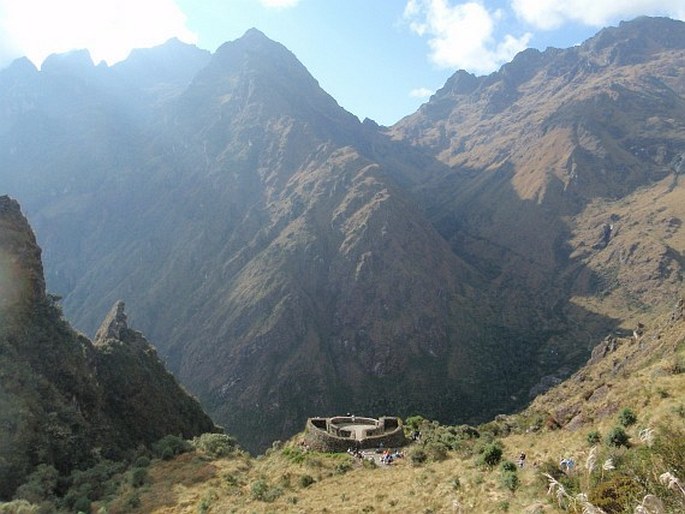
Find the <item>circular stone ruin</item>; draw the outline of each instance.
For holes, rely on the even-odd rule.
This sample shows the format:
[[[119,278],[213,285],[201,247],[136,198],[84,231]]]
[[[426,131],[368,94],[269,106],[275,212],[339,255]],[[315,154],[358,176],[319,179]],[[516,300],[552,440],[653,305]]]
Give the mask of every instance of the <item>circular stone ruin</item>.
[[[354,416],[338,416],[329,418],[317,417],[308,419],[306,424],[303,442],[312,450],[324,452],[344,452],[350,448],[363,449],[383,447],[390,448],[404,446],[407,442],[405,437],[401,420],[396,417],[382,417],[378,419]]]

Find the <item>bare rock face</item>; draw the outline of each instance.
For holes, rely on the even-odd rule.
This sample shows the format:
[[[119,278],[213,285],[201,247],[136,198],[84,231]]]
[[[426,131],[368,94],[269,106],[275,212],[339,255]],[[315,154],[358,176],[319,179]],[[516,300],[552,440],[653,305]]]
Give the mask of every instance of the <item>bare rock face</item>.
[[[35,237],[29,226],[28,222],[22,213],[18,202],[8,196],[0,196],[0,262],[0,307],[19,303],[24,304],[29,304],[36,301],[45,296],[45,286],[41,256],[41,251],[36,242]]]
[[[125,309],[125,305],[123,301],[117,301],[105,318],[102,324],[96,333],[94,340],[95,344],[101,343],[109,339],[122,339],[122,331],[127,329],[127,316],[124,310]]]

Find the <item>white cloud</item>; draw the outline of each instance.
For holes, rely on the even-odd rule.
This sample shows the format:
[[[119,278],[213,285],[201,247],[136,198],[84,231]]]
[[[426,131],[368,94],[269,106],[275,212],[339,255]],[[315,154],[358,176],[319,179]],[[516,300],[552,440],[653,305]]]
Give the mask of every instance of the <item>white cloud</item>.
[[[685,2],[681,0],[631,0],[627,1],[607,0],[512,0],[512,8],[518,17],[538,28],[548,30],[557,28],[568,22],[578,22],[590,26],[601,27],[620,19],[628,19],[641,15],[664,15],[680,19],[685,19]]]
[[[419,88],[417,88],[410,91],[409,96],[413,98],[427,98],[434,94],[434,91],[430,89],[423,87]]]
[[[24,0],[0,0],[0,48],[7,49],[1,54],[25,55],[38,66],[50,54],[77,49],[88,48],[95,63],[104,60],[111,64],[126,58],[131,49],[154,46],[174,37],[194,44],[198,37],[186,27],[186,17],[173,0]]]
[[[505,62],[509,61],[519,52],[526,48],[531,38],[531,34],[527,33],[519,37],[507,34],[498,42],[494,37],[496,26],[503,16],[502,10],[489,11],[479,1],[474,1],[453,5],[447,0],[408,0],[404,12],[404,18],[408,21],[410,29],[420,36],[427,36],[430,49],[430,59],[439,66],[446,68],[461,68],[479,74],[492,72]]]
[[[282,9],[287,8],[294,7],[298,4],[300,0],[260,0],[260,2],[264,7],[269,8]]]

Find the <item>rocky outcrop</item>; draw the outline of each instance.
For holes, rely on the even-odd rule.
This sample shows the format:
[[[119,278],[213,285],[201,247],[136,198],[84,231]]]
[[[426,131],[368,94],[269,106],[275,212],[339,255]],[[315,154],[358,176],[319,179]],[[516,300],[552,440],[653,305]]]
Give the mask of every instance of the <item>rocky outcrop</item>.
[[[108,339],[116,339],[120,340],[122,336],[122,332],[128,328],[127,323],[127,316],[124,310],[125,309],[125,305],[123,301],[117,301],[105,318],[102,324],[96,333],[94,340],[94,344],[103,343]]]
[[[94,344],[96,352],[94,356],[96,378],[102,388],[103,408],[112,422],[115,436],[123,447],[130,441],[137,441],[147,444],[153,443],[163,435],[172,434],[189,438],[202,433],[219,431],[197,401],[188,394],[165,368],[156,351],[140,332],[131,329],[127,326],[124,302],[118,301],[114,305],[97,334]]]

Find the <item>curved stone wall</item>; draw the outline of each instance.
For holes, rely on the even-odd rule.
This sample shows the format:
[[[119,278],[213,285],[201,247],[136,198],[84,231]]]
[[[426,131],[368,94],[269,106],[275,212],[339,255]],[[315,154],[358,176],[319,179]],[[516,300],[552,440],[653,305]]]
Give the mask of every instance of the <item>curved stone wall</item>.
[[[350,416],[338,416],[330,418],[309,418],[306,423],[304,441],[312,450],[324,452],[343,452],[350,448],[364,449],[381,447],[392,448],[404,446],[407,442],[404,433],[401,420],[395,417],[383,417],[378,419]],[[358,437],[349,429],[343,428],[350,425],[369,425],[368,429],[364,427],[362,436]]]

